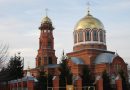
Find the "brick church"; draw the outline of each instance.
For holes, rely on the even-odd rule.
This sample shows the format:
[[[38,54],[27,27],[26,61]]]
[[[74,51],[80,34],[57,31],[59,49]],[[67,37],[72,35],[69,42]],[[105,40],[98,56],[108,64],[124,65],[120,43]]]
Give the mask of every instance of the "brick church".
[[[106,31],[102,22],[98,19],[91,15],[89,9],[86,15],[78,21],[74,28],[73,35],[74,40],[73,51],[66,54],[67,58],[68,64],[72,73],[74,77],[82,74],[82,71],[83,67],[87,65],[90,69],[94,76],[97,77],[101,76],[103,71],[106,70],[110,75],[113,80],[115,80],[118,74],[119,70],[121,70],[122,69],[125,73],[126,77],[128,77],[127,72],[127,65],[123,59],[115,52],[107,50],[106,39]],[[51,74],[55,76],[58,76],[59,74],[60,73],[58,68],[60,67],[58,63],[57,65],[57,58],[55,54],[54,43],[54,38],[53,33],[54,29],[52,21],[48,16],[45,16],[41,22],[41,24],[39,28],[40,32],[39,45],[38,53],[36,57],[36,68],[32,69],[30,69],[30,73],[34,76],[37,76],[38,74],[38,69],[40,68],[44,68],[44,70]]]

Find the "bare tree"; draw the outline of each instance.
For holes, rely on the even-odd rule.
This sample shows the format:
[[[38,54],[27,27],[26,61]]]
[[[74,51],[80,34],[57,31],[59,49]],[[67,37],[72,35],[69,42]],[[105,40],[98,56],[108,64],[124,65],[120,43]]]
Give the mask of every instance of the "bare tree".
[[[8,52],[9,45],[6,45],[0,44],[0,71],[2,67],[3,69],[5,61],[7,60]]]

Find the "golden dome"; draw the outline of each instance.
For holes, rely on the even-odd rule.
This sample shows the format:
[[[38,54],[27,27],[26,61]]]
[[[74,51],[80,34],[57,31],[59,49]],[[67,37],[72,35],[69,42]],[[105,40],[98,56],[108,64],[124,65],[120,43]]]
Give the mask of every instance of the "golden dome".
[[[43,18],[41,23],[52,23],[51,19],[47,16]]]
[[[92,28],[100,29],[104,29],[104,27],[101,21],[96,18],[95,18],[91,15],[88,13],[88,15],[87,15],[78,22],[75,27],[74,30],[83,30],[87,28],[94,29]]]

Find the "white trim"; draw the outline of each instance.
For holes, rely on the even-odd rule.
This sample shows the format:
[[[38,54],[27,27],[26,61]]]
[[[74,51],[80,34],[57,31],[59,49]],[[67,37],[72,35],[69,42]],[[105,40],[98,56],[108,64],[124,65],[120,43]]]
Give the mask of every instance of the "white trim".
[[[98,41],[87,41],[83,42],[79,42],[74,44],[74,46],[80,45],[83,44],[101,44],[106,45],[106,43]]]

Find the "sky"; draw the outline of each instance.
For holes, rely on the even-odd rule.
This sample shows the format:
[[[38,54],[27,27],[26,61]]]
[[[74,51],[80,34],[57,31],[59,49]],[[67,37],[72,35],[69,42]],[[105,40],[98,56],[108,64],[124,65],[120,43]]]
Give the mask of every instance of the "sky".
[[[99,19],[104,25],[106,31],[106,35],[107,45],[108,50],[117,52],[125,61],[126,63],[130,64],[130,0],[0,0],[0,44],[8,44],[9,46],[9,57],[12,56],[18,52],[21,52],[21,56],[24,57],[25,61],[25,69],[29,66],[32,68],[36,67],[35,66],[35,60],[37,53],[39,42],[39,37],[40,31],[38,28],[40,25],[42,20],[46,14],[45,13],[45,9],[48,8],[48,15],[51,19],[55,28],[54,32],[54,36],[56,55],[58,57],[58,61],[60,61],[61,56],[63,49],[66,53],[74,51],[73,50],[73,35],[74,27],[79,20],[87,14],[87,2],[91,3],[90,4],[90,13],[95,17]]]

